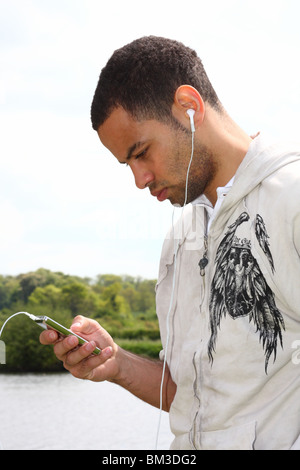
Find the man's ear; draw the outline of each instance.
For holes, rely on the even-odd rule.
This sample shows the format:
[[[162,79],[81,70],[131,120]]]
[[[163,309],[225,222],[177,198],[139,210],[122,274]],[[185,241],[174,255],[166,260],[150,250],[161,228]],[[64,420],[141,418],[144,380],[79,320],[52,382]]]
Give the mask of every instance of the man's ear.
[[[202,123],[204,118],[205,112],[205,105],[203,100],[201,96],[197,90],[193,87],[189,85],[182,85],[176,89],[174,97],[174,102],[172,108],[172,112],[174,117],[186,127],[188,125],[190,119],[187,113],[188,109],[193,109],[195,112],[194,116],[194,120],[195,128],[199,127]]]

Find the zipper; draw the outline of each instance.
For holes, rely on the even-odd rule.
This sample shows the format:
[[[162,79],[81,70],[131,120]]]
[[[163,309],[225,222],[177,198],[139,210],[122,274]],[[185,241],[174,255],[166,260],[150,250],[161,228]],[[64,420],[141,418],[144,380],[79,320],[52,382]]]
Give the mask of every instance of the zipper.
[[[195,352],[193,356],[193,366],[195,375],[195,379],[193,385],[194,396],[198,401],[198,405],[197,410],[195,413],[192,425],[190,432],[190,442],[194,449],[197,449],[196,437],[197,433],[197,424],[201,406],[201,400],[199,394],[199,372],[197,368],[196,357],[197,352]],[[198,264],[200,269],[200,275],[202,278],[203,287],[202,285],[202,298],[200,304],[200,311],[202,311],[202,306],[204,301],[206,297],[205,286],[205,269],[208,263],[208,213],[206,208],[204,206],[204,227],[203,250],[203,255]],[[198,367],[200,367],[200,374],[201,372],[201,360],[203,344],[202,345],[200,354],[198,358]]]
[[[195,438],[197,430],[197,419],[201,403],[200,399],[198,395],[197,384],[198,378],[198,374],[195,360],[196,352],[195,352],[193,356],[193,364],[195,375],[195,379],[193,385],[194,395],[198,401],[199,405],[198,404],[198,409],[195,414],[192,426],[190,433],[190,441],[192,445],[195,450],[197,449]]]

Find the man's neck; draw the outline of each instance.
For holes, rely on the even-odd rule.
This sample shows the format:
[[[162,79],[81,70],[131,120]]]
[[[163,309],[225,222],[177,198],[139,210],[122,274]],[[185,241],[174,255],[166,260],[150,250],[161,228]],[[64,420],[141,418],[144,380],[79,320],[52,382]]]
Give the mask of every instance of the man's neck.
[[[217,112],[209,106],[206,110],[205,119],[199,134],[200,139],[215,156],[216,172],[214,179],[207,187],[204,194],[214,206],[217,200],[217,188],[225,186],[235,174],[239,166],[247,153],[252,140],[250,136],[245,133],[230,117],[225,111],[221,114]]]

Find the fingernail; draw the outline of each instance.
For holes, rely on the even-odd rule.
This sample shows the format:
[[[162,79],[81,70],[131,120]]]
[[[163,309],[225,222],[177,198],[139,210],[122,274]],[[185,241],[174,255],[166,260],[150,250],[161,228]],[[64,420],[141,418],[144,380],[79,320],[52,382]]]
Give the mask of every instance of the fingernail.
[[[77,322],[71,325],[71,329],[76,329],[74,330],[79,329],[81,328],[81,323],[79,322]]]
[[[112,347],[108,346],[110,347],[108,347],[103,350],[102,351],[102,355],[106,358],[112,357],[111,356],[113,351]]]
[[[87,352],[91,352],[94,351],[95,347],[96,349],[96,345],[93,341],[88,343],[87,343],[85,347],[87,351]]]
[[[74,346],[77,345],[78,341],[76,337],[71,335],[71,336],[68,337],[67,341],[70,346]]]
[[[57,339],[57,335],[54,331],[50,331],[49,334],[49,339],[51,340],[55,340]]]

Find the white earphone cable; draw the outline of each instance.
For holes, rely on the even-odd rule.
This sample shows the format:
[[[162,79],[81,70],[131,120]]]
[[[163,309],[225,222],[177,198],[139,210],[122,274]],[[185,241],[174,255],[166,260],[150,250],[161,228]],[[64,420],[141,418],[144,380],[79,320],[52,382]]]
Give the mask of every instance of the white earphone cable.
[[[172,309],[175,289],[176,274],[177,254],[179,242],[179,238],[176,244],[174,229],[174,217],[175,209],[174,207],[172,217],[172,229],[174,245],[174,264],[173,273],[172,288],[170,300],[169,307],[166,319],[166,331],[167,335],[166,338],[166,342],[164,350],[164,357],[162,375],[160,386],[160,398],[159,419],[156,436],[155,451],[158,447],[158,442],[161,423],[162,409],[162,405],[163,397],[162,399],[163,389],[163,385],[165,376],[165,372],[167,359],[167,354],[169,342],[170,332],[170,327],[169,322],[170,314]],[[185,198],[184,203],[182,207],[180,221],[182,218],[184,209],[187,203],[188,191],[188,186],[189,174],[194,154],[194,131],[192,127],[192,142],[191,155],[187,171],[186,177],[185,194]]]
[[[1,330],[0,331],[0,339],[5,326],[10,319],[18,315],[22,314],[26,315],[32,319],[33,320],[37,319],[36,318],[35,316],[27,312],[20,311],[22,312],[18,312],[12,315],[6,320],[2,326]]]

